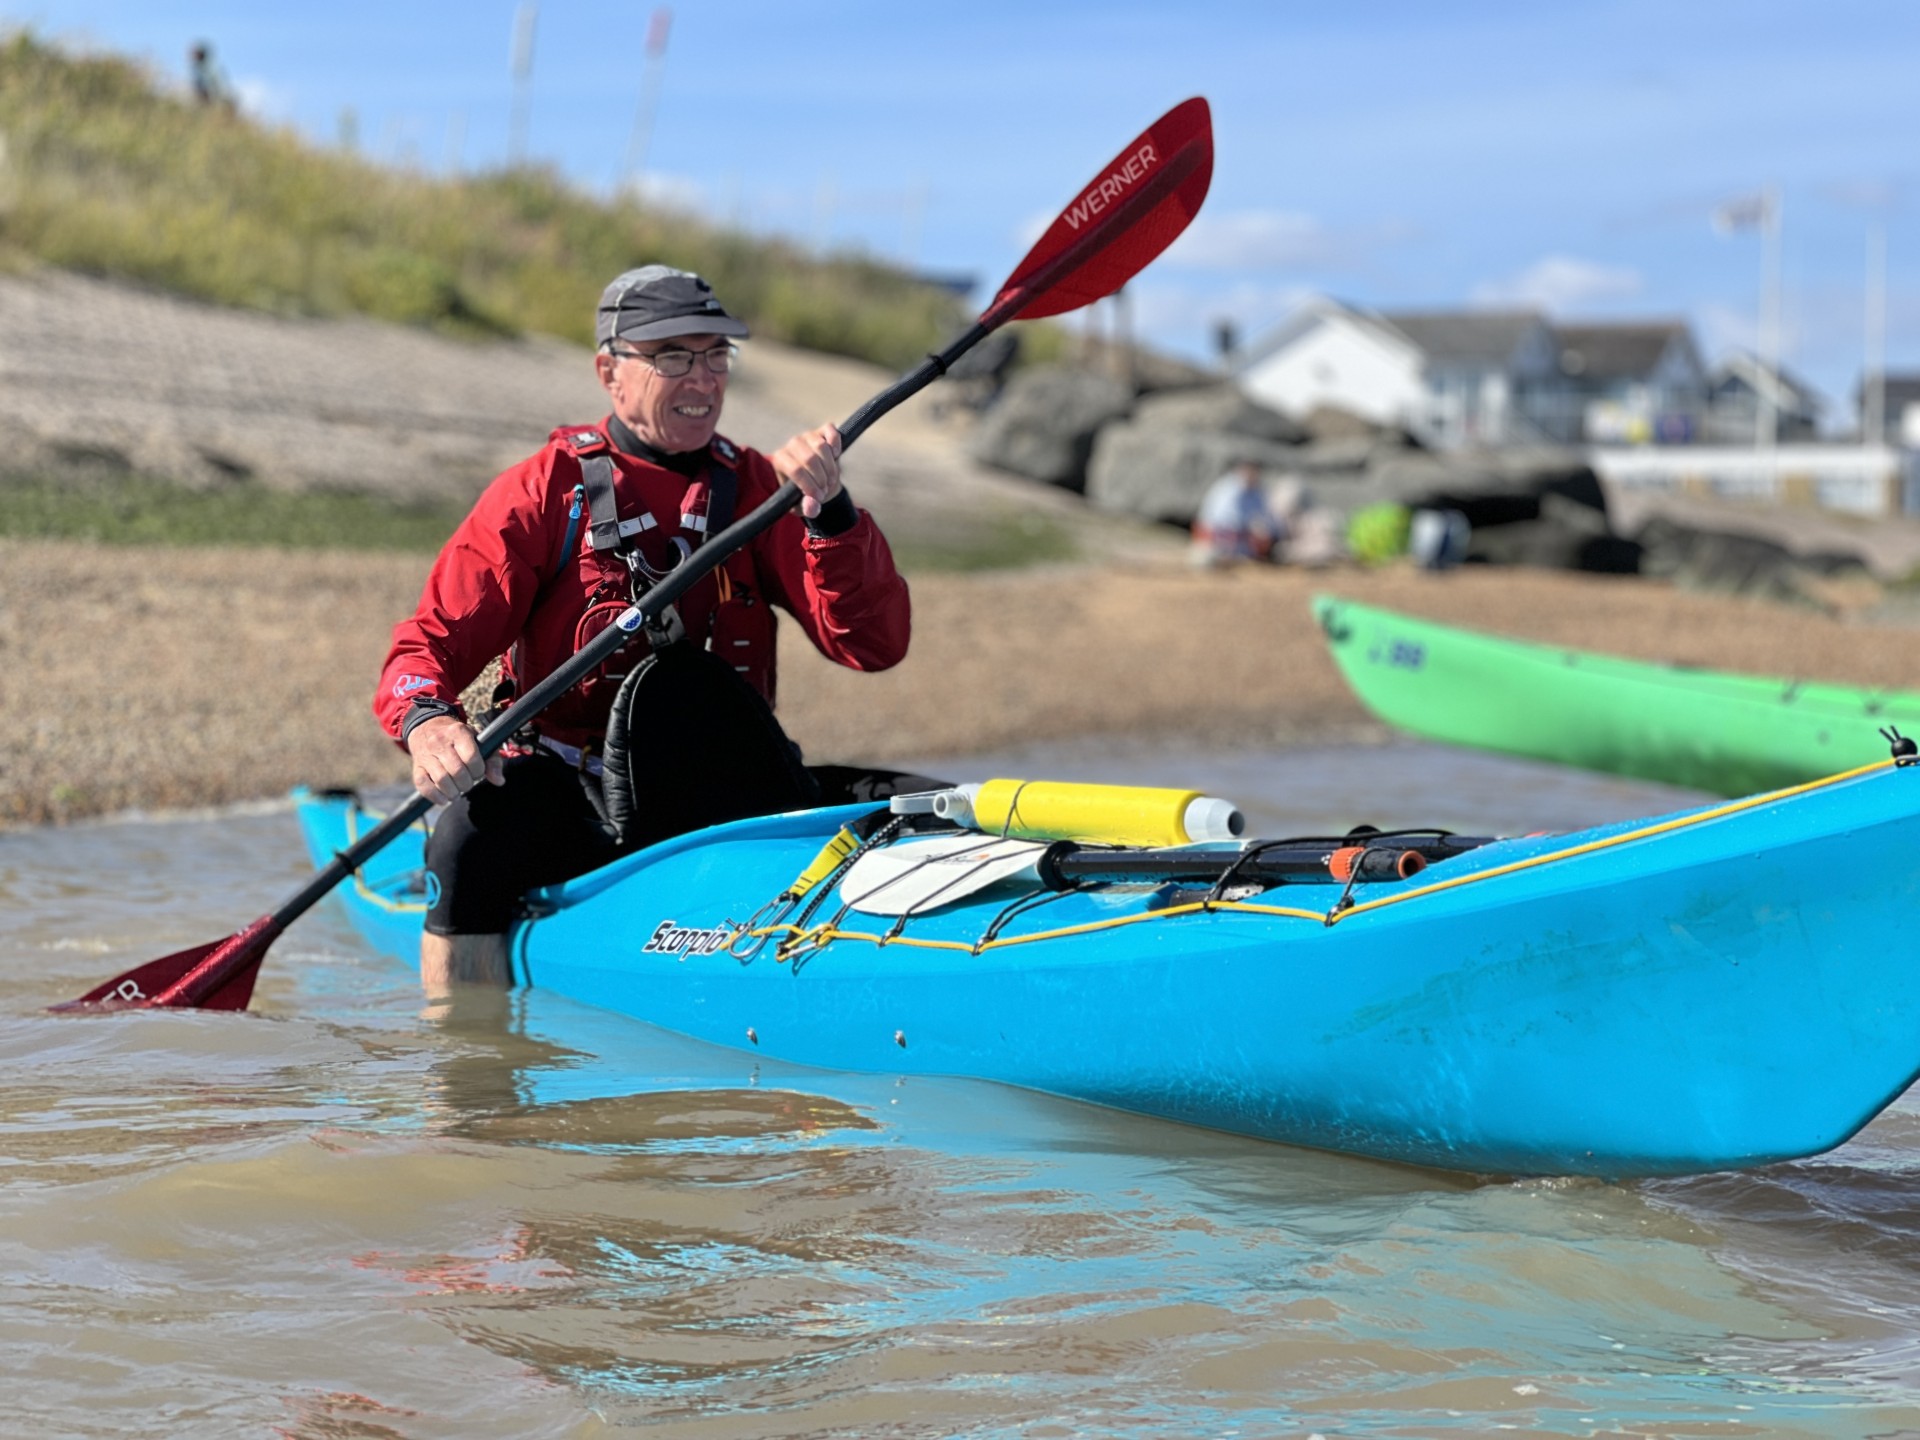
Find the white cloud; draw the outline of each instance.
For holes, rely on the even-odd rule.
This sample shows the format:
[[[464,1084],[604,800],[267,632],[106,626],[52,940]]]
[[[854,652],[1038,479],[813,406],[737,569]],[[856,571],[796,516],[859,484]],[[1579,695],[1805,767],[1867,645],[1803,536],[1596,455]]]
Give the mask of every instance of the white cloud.
[[[250,117],[269,122],[284,122],[291,117],[293,110],[292,95],[268,81],[257,77],[241,77],[232,83],[232,91],[237,109]]]
[[[1641,293],[1645,283],[1637,269],[1608,266],[1563,255],[1547,256],[1512,277],[1476,286],[1470,298],[1477,304],[1521,305],[1535,307],[1551,313],[1562,313],[1603,301],[1631,298]]]
[[[1284,211],[1242,211],[1201,214],[1167,252],[1167,263],[1195,269],[1222,270],[1276,269],[1319,265],[1340,257],[1344,247],[1332,231],[1311,215]]]

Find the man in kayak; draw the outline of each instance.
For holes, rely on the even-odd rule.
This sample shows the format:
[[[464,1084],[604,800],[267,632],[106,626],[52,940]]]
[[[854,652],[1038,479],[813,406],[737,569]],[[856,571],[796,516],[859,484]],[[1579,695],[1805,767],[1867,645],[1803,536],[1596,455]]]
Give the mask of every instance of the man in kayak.
[[[653,264],[621,275],[603,291],[597,315],[595,367],[612,411],[599,425],[558,428],[539,452],[495,478],[435,560],[416,611],[396,628],[374,700],[375,716],[412,757],[412,781],[421,794],[446,805],[427,845],[429,907],[422,944],[422,981],[435,994],[454,981],[508,984],[507,936],[523,893],[602,865],[621,849],[602,815],[600,777],[610,712],[623,679],[642,655],[692,647],[719,658],[770,706],[775,694],[774,605],[788,611],[822,654],[857,671],[885,670],[905,656],[910,632],[909,596],[883,535],[841,484],[838,431],[830,424],[795,436],[767,457],[716,434],[738,340],[749,334],[698,275]],[[507,753],[483,761],[460,697],[494,658],[505,657],[497,704],[555,671],[702,541],[767,498],[783,480],[802,491],[801,514],[788,513],[692,586],[653,628],[540,712]],[[674,737],[673,753],[632,755],[636,789],[647,771],[728,764],[706,732]],[[647,713],[672,715],[672,685],[645,694]]]

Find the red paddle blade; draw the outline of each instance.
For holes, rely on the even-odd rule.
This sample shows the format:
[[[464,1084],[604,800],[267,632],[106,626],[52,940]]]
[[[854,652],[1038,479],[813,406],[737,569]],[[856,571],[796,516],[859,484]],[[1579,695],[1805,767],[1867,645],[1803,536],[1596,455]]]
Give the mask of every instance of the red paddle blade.
[[[284,927],[266,915],[243,930],[225,939],[177,952],[146,963],[107,982],[75,1000],[49,1008],[60,1012],[84,1009],[193,1008],[242,1011],[248,1005],[260,965],[270,945]]]
[[[1012,274],[981,319],[989,327],[1013,319],[1035,319],[1072,311],[1112,294],[1166,249],[1198,213],[1211,182],[1213,147],[1209,105],[1197,96],[1169,110],[1116,156],[1061,214]]]

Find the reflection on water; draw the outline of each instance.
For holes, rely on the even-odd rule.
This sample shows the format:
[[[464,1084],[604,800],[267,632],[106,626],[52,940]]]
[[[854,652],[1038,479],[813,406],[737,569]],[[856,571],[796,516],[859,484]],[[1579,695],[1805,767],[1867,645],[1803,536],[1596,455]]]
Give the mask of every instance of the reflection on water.
[[[0,835],[0,1364],[33,1382],[0,1393],[6,1433],[62,1435],[587,1436],[644,1424],[663,1436],[1426,1435],[1453,1433],[1863,1436],[1920,1430],[1915,1283],[1920,1266],[1920,1114],[1899,1106],[1835,1155],[1747,1174],[1633,1184],[1498,1183],[1268,1145],[978,1083],[810,1072],[695,1043],[546,994],[470,995],[423,1013],[411,975],[368,954],[330,906],[305,919],[269,957],[254,1014],[50,1018],[39,1010],[142,958],[222,934],[280,901],[305,874],[291,816],[268,814]],[[1366,820],[1512,832],[1669,809],[1691,797],[1416,746],[1276,757],[1014,755],[978,769],[1196,785],[1239,800],[1263,830],[1318,831]]]

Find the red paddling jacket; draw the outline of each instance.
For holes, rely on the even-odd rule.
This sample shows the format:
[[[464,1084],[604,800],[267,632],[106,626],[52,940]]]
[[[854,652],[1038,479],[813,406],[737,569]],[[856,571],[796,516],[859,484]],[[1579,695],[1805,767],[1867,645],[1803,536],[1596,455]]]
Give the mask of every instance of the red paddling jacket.
[[[581,456],[605,446],[612,459],[612,489],[622,532],[652,569],[666,571],[685,547],[703,541],[719,465],[734,474],[735,514],[744,514],[770,496],[780,482],[767,457],[717,438],[692,477],[613,446],[610,421],[595,427],[558,428],[543,449],[495,479],[438,555],[414,614],[397,626],[372,705],[388,734],[403,741],[409,714],[463,713],[458,698],[492,659],[502,655],[520,694],[560,666],[632,602],[629,568],[613,551],[591,545]],[[905,657],[910,633],[910,598],[884,538],[868,513],[838,498],[812,527],[791,510],[681,596],[675,605],[689,639],[721,654],[772,703],[775,695],[775,604],[790,613],[824,656],[858,671],[884,671]],[[602,667],[548,706],[534,721],[539,732],[572,747],[601,740],[619,680],[648,651],[645,636],[637,636]]]

